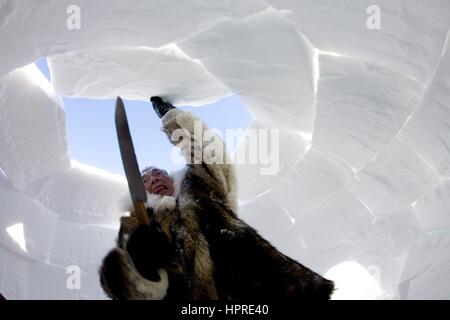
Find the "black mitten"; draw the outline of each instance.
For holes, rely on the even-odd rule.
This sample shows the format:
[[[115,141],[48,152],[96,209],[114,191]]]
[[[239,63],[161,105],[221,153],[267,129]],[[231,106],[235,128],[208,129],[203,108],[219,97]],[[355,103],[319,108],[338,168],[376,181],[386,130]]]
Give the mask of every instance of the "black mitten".
[[[173,105],[167,102],[165,102],[158,96],[153,96],[155,97],[151,97],[150,100],[157,115],[161,118],[170,110],[175,108]]]
[[[153,281],[159,281],[158,270],[163,267],[169,264],[172,257],[172,249],[168,238],[163,232],[159,223],[153,220],[150,225],[142,225],[136,228],[131,234],[127,243],[127,250],[138,272],[144,277]]]

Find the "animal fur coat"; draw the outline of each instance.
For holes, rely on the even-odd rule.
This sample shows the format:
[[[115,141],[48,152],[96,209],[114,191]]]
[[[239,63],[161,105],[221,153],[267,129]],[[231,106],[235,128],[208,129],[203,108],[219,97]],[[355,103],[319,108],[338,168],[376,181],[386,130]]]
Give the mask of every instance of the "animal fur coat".
[[[152,221],[156,221],[168,244],[163,253],[161,247],[148,252],[148,259],[157,259],[170,250],[170,255],[152,277],[144,277],[142,272],[138,271],[127,249],[127,242],[138,225],[137,218],[132,214],[121,218],[121,225],[116,247],[106,256],[100,269],[101,284],[108,296],[114,299],[165,299],[169,300],[196,299],[328,299],[333,289],[333,283],[299,263],[281,253],[237,216],[236,185],[233,166],[228,160],[226,152],[222,154],[210,152],[212,147],[221,147],[225,150],[223,141],[216,135],[208,141],[200,141],[195,138],[194,129],[208,130],[205,124],[191,114],[175,108],[167,112],[162,118],[162,128],[173,144],[181,148],[187,164],[184,170],[173,175],[175,189],[174,196],[148,195],[148,211]]]

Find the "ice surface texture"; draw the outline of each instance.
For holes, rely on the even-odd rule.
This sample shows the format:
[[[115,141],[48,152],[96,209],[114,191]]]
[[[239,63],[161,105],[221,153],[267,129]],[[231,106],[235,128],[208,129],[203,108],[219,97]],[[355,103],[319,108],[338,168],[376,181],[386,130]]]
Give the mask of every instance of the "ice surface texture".
[[[284,253],[323,274],[336,265],[348,261],[358,262],[373,276],[382,293],[378,296],[361,294],[358,298],[450,298],[450,264],[450,45],[447,40],[450,24],[450,5],[447,0],[377,0],[381,16],[381,30],[370,30],[365,24],[373,1],[297,0],[187,1],[60,1],[5,0],[0,2],[0,40],[2,44],[0,76],[0,293],[11,299],[44,298],[103,299],[96,270],[102,258],[115,239],[118,219],[127,205],[127,188],[125,179],[71,161],[66,136],[64,107],[60,96],[106,99],[119,95],[128,99],[145,100],[156,93],[176,104],[202,105],[238,93],[253,117],[251,130],[279,129],[279,166],[269,175],[262,175],[263,164],[238,164],[240,215]],[[80,6],[81,30],[69,30],[66,25],[68,5]],[[52,84],[45,82],[31,63],[41,57],[49,57]],[[81,270],[80,288],[70,289],[68,266],[77,265]],[[239,144],[238,152],[252,152],[250,130]]]

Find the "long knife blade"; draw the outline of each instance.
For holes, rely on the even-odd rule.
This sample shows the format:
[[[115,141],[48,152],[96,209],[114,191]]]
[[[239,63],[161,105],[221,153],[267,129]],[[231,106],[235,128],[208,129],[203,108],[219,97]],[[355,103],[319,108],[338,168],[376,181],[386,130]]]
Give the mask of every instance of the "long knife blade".
[[[120,151],[125,173],[128,183],[129,190],[137,218],[140,224],[149,224],[149,219],[144,204],[147,200],[147,196],[139,168],[132,140],[129,128],[125,107],[121,98],[117,96],[115,114],[115,120],[116,128]]]

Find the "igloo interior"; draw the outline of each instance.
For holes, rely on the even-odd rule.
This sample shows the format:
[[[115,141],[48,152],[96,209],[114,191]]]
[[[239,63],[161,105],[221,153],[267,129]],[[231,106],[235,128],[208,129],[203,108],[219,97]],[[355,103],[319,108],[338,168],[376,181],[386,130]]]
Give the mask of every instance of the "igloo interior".
[[[446,0],[378,0],[380,29],[367,27],[373,1],[298,0],[172,1],[51,0],[47,1],[3,0],[0,4],[0,248],[0,291],[7,299],[104,299],[97,272],[101,259],[112,245],[117,234],[117,222],[123,211],[122,199],[129,193],[125,179],[97,170],[89,170],[71,161],[66,135],[65,112],[61,96],[101,99],[120,97],[146,101],[150,95],[165,95],[175,104],[201,106],[232,94],[240,95],[253,119],[249,128],[279,128],[279,166],[274,174],[261,175],[260,165],[237,165],[239,185],[240,215],[281,251],[321,274],[337,280],[339,298],[376,299],[450,299],[450,52],[447,41],[450,25],[450,3]],[[34,80],[42,76],[32,63],[41,57],[48,57],[52,76],[52,84]],[[67,288],[68,267],[73,265],[81,269],[81,287],[75,291]],[[77,12],[79,8],[80,28],[69,28],[70,16]],[[238,148],[250,148],[242,142]]]

